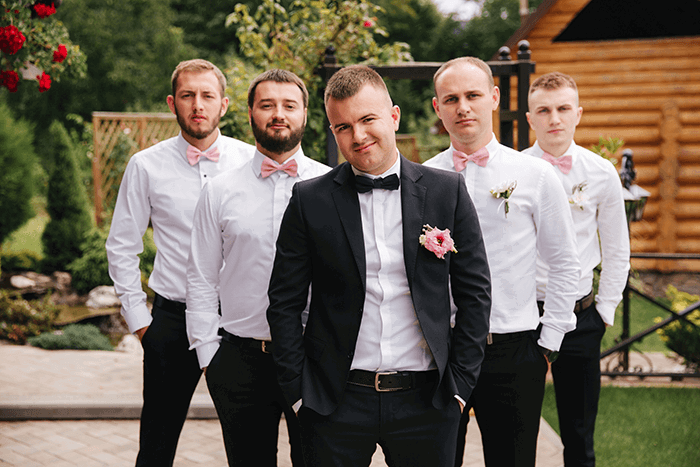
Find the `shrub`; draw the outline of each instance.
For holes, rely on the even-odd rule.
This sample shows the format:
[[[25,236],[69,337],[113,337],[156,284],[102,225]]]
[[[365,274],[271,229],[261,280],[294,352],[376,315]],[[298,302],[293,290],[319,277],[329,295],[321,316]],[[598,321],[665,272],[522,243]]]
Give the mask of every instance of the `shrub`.
[[[5,241],[10,234],[19,228],[34,215],[30,202],[35,188],[34,174],[39,168],[33,146],[33,135],[31,125],[21,120],[17,121],[13,119],[9,109],[4,102],[0,102],[0,166],[3,170],[0,170],[0,245]]]
[[[51,219],[45,228],[42,238],[44,254],[43,268],[48,272],[67,269],[67,265],[82,255],[81,246],[87,233],[92,225],[92,220],[89,210],[87,196],[81,179],[75,152],[71,139],[62,124],[55,122],[50,127],[49,131],[55,144],[53,169],[49,181],[49,190],[47,196],[47,211]]]
[[[696,372],[700,370],[700,309],[697,309],[685,316],[693,325],[681,319],[677,320],[658,330],[657,331],[668,348],[682,357],[686,366]],[[700,300],[700,296],[696,295],[692,295],[685,292],[679,291],[673,286],[669,285],[665,293],[671,302],[671,310],[678,312],[682,311]],[[660,317],[657,321],[661,321]]]
[[[114,350],[108,339],[96,326],[91,324],[71,324],[60,330],[46,333],[30,338],[29,343],[34,346],[49,350],[67,349],[80,350]]]
[[[109,231],[109,225],[106,224],[99,228],[94,228],[86,235],[86,239],[82,245],[82,256],[69,264],[67,270],[72,274],[72,287],[80,294],[86,294],[95,287],[102,285],[112,285],[113,283],[109,275],[108,266],[108,261],[105,246]],[[156,251],[152,230],[148,228],[143,238],[144,249],[140,256],[140,267],[142,274],[142,282],[146,283],[153,269]]]
[[[2,264],[2,268],[4,272],[27,271],[36,271],[39,269],[42,259],[41,255],[34,251],[25,249],[18,252],[10,251],[0,253],[0,264]]]
[[[51,330],[53,325],[59,314],[60,310],[50,299],[48,295],[43,299],[30,301],[23,299],[19,293],[15,291],[0,290],[0,339],[9,340],[18,344],[25,344],[28,338]]]

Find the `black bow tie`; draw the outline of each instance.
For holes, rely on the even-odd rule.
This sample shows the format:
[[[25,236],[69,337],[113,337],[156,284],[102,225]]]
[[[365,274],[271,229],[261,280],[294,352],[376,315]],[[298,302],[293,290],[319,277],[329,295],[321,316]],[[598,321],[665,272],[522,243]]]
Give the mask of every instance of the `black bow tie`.
[[[355,176],[355,182],[356,188],[359,193],[365,193],[370,191],[375,188],[378,188],[390,190],[395,190],[399,188],[399,179],[396,174],[392,174],[386,177],[371,178],[364,176]]]

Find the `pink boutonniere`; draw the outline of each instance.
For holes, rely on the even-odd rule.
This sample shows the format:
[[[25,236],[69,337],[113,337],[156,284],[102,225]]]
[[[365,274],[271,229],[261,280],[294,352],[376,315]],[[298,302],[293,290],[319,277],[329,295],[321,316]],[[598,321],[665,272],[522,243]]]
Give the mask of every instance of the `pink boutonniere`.
[[[445,254],[449,252],[457,253],[454,242],[450,236],[450,232],[449,229],[441,230],[437,228],[434,228],[429,225],[423,225],[423,233],[419,238],[419,242],[429,251],[433,252],[438,258],[443,259]]]

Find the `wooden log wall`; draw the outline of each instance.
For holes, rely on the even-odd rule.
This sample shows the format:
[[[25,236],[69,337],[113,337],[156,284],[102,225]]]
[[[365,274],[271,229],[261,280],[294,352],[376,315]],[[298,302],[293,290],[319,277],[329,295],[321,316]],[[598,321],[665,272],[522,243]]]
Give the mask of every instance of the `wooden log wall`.
[[[700,66],[700,37],[557,43],[551,42],[588,1],[584,0],[558,1],[525,37],[530,43],[536,71],[531,80],[545,73],[558,71],[571,75],[577,82],[583,114],[575,139],[578,145],[589,148],[597,143],[600,136],[623,138],[626,148],[632,149],[637,173],[636,183],[651,193],[642,221],[631,223],[632,251],[637,252],[700,253]],[[635,259],[633,263],[636,268],[664,271],[700,271],[700,262],[693,260],[661,260]],[[531,144],[535,139],[534,132],[530,131]]]

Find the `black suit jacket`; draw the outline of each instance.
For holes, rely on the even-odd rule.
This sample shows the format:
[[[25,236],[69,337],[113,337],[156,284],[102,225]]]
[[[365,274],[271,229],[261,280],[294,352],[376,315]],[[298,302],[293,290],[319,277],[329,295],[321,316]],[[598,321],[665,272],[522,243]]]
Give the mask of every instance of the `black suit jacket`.
[[[365,254],[359,201],[350,164],[344,163],[323,176],[296,184],[281,225],[269,291],[270,306],[266,312],[274,345],[273,356],[278,368],[278,379],[289,405],[303,399],[303,405],[323,415],[332,414],[342,397],[353,358],[364,305],[366,278]],[[415,164],[402,157],[400,182],[403,228],[404,261],[414,307],[427,343],[439,369],[440,382],[432,400],[434,407],[442,408],[457,394],[467,401],[476,383],[483,358],[491,305],[489,268],[476,212],[460,175]],[[448,253],[442,260],[419,244],[419,237],[425,224],[450,231],[458,253]],[[301,316],[307,302],[309,285],[312,289],[308,321],[304,332],[302,328]],[[449,284],[457,311],[454,329],[450,326],[451,310]]]

